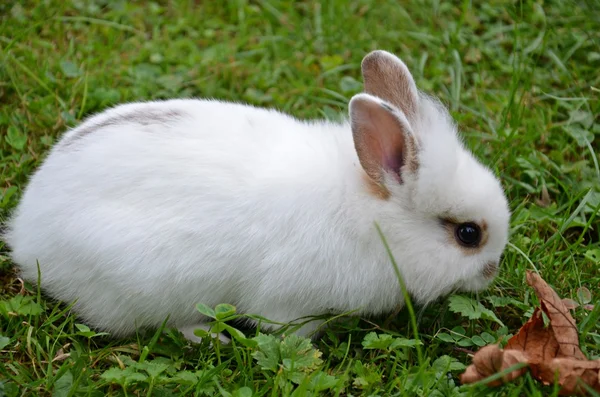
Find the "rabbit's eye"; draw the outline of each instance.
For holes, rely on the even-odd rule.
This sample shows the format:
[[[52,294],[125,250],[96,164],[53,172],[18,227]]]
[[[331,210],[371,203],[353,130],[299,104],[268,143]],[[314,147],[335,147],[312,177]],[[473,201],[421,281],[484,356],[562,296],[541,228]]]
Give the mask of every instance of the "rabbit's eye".
[[[468,247],[477,247],[481,240],[481,231],[478,225],[474,223],[464,223],[456,226],[455,231],[455,235],[458,242],[462,245]]]

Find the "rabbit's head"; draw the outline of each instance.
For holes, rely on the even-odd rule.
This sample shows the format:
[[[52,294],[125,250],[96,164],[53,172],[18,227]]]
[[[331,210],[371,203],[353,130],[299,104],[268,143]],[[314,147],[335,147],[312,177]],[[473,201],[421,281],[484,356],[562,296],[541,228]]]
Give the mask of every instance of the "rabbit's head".
[[[419,303],[427,303],[455,290],[476,291],[486,288],[497,274],[502,253],[507,243],[510,213],[503,189],[495,175],[478,161],[463,145],[450,115],[438,101],[418,91],[411,73],[401,60],[386,51],[375,51],[365,57],[362,63],[365,92],[354,96],[349,104],[351,125],[357,154],[365,174],[365,183],[377,204],[377,218],[410,292]]]

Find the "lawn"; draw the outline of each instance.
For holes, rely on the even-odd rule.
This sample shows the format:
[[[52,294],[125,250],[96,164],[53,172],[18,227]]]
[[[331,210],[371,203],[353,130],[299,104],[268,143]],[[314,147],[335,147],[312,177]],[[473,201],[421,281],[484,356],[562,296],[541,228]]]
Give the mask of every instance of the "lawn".
[[[181,395],[268,396],[285,395],[556,396],[554,386],[543,386],[528,375],[496,389],[460,384],[458,376],[471,361],[470,352],[515,333],[538,303],[525,281],[525,270],[537,270],[562,297],[596,306],[593,311],[578,307],[572,313],[579,324],[600,314],[600,170],[598,157],[600,137],[600,9],[599,0],[555,1],[341,1],[244,0],[128,2],[121,0],[9,1],[0,3],[0,220],[5,220],[18,201],[27,179],[59,136],[87,116],[120,102],[175,97],[212,97],[278,108],[303,119],[336,118],[346,114],[348,98],[361,90],[360,61],[372,49],[386,49],[399,55],[408,65],[421,89],[441,97],[462,129],[467,145],[500,176],[512,206],[511,236],[496,283],[485,292],[440,300],[428,308],[416,307],[414,318],[407,309],[389,318],[346,318],[313,343],[298,338],[257,335],[254,329],[240,329],[254,342],[227,346],[190,345],[176,332],[165,330],[122,340],[96,334],[68,313],[68,307],[46,299],[36,286],[21,283],[0,240],[0,396],[158,396]],[[591,322],[581,333],[581,349],[591,358],[600,358],[600,324]],[[411,320],[416,320],[421,345],[416,345]]]

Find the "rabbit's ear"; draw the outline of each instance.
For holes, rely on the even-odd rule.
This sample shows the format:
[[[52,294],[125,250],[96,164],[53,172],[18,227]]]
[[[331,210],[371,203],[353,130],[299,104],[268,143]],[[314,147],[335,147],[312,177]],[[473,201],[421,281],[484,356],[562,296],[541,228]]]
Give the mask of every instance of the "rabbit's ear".
[[[416,85],[412,76],[408,68],[401,60],[391,53],[381,50],[377,50],[372,52],[365,56],[361,65],[365,89],[365,92],[382,99],[392,104],[403,111],[410,123],[414,123],[418,110],[418,93]]]
[[[350,115],[355,147],[361,164],[367,175],[377,183],[384,183],[384,172],[390,172],[399,183],[403,183],[403,173],[407,171],[415,172],[418,167],[417,154],[417,145],[409,124],[404,115],[401,111],[373,96],[366,94],[357,94],[351,100],[349,106]]]

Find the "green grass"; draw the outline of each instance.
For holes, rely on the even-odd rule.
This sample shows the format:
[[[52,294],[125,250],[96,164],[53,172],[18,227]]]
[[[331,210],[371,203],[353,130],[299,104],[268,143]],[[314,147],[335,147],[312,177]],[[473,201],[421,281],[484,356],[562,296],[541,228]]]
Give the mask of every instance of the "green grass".
[[[270,0],[164,1],[150,3],[100,0],[7,1],[0,3],[0,219],[5,219],[17,203],[28,176],[38,166],[57,137],[84,117],[119,102],[163,98],[201,96],[243,101],[281,109],[302,118],[336,117],[345,112],[348,98],[361,89],[360,61],[368,51],[382,47],[404,58],[421,88],[442,98],[462,128],[469,147],[502,178],[513,209],[511,237],[496,284],[478,297],[461,296],[439,302],[426,309],[415,307],[423,360],[417,355],[410,316],[406,310],[388,319],[346,319],[313,345],[295,338],[277,339],[261,336],[254,340],[255,346],[191,346],[172,330],[115,341],[85,328],[64,307],[44,298],[35,286],[22,286],[4,249],[0,256],[0,396],[206,395],[261,396],[320,393],[327,395],[408,395],[441,396],[477,395],[528,396],[557,395],[552,385],[544,388],[528,375],[510,385],[491,390],[480,386],[460,386],[458,380],[462,365],[471,363],[468,352],[516,331],[537,302],[523,277],[527,269],[536,269],[562,296],[577,300],[581,286],[588,288],[597,307],[600,299],[600,187],[599,148],[600,136],[600,2],[596,1],[501,1],[479,2],[332,0],[324,2]],[[589,357],[599,357],[600,325],[588,322],[580,343]],[[590,315],[581,307],[573,313],[579,324]]]

